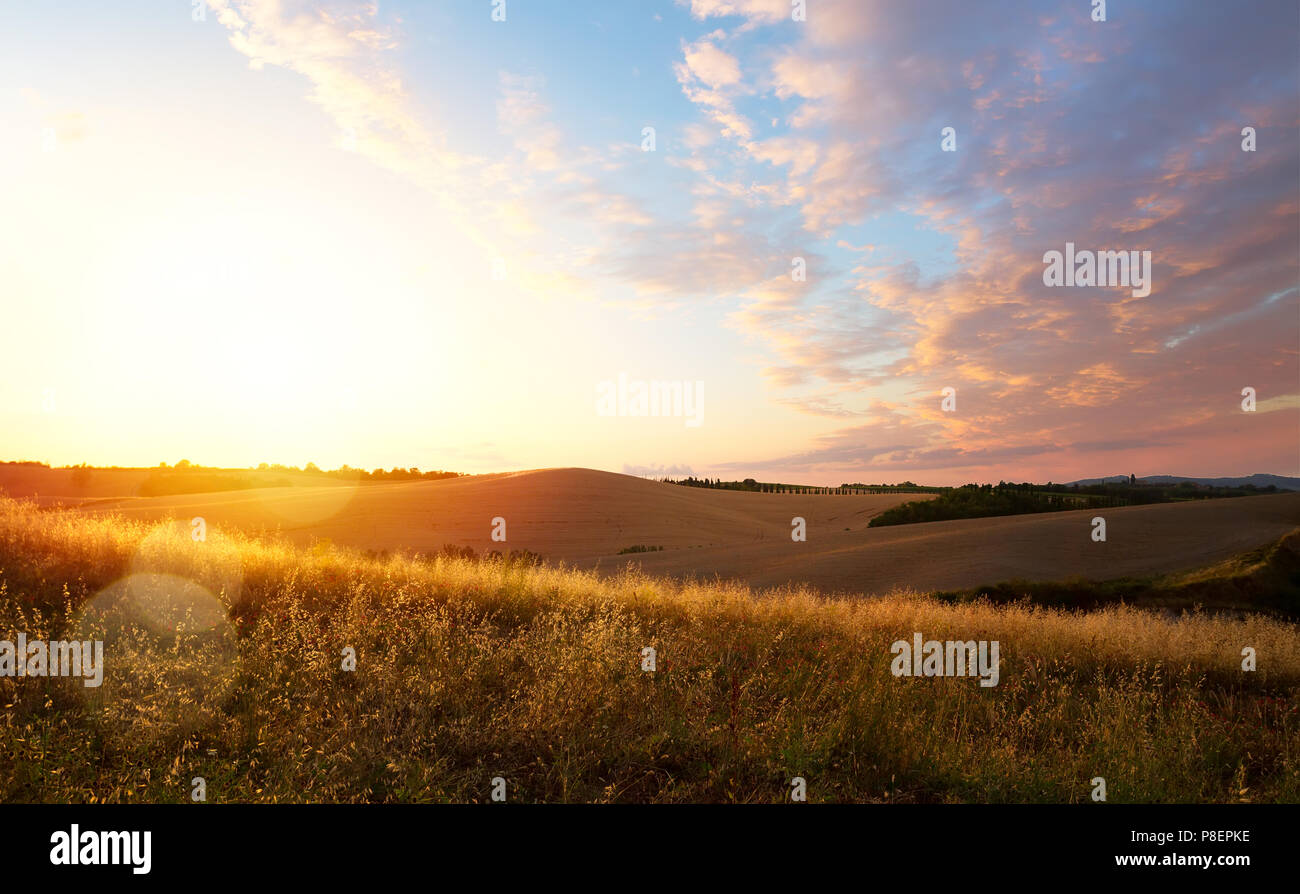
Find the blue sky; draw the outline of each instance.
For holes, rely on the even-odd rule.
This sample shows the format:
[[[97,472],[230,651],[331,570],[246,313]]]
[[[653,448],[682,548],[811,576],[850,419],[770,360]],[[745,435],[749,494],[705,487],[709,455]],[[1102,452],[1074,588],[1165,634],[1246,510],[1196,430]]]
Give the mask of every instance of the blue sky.
[[[11,198],[0,250],[0,284],[26,337],[0,363],[13,458],[152,464],[158,461],[439,466],[474,471],[561,465],[813,481],[1055,479],[1121,472],[1207,474],[1300,471],[1297,255],[1300,214],[1299,10],[1285,2],[1111,4],[1102,23],[1083,0],[974,6],[954,1],[810,0],[806,21],[792,21],[787,0],[695,0],[607,3],[506,0],[506,22],[492,21],[492,0],[435,3],[214,0],[197,19],[186,0],[6,5],[0,12],[0,120],[8,124],[0,186]],[[1153,291],[1044,289],[1042,255],[1073,240],[1081,247],[1153,251]],[[595,387],[622,371],[637,379],[706,383],[706,421],[597,417]],[[1255,416],[1239,409],[1243,386],[1260,394]],[[942,388],[958,389],[957,412],[940,409]],[[940,130],[955,127],[957,151],[941,151]],[[1241,128],[1257,130],[1258,150],[1243,152]],[[642,152],[643,127],[656,128],[656,151]],[[793,258],[807,262],[807,281],[791,280]]]

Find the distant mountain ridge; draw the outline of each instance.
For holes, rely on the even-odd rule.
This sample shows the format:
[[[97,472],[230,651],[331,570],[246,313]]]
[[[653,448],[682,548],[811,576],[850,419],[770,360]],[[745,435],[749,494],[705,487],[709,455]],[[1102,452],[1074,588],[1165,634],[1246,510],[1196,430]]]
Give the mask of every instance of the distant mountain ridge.
[[[1264,488],[1272,485],[1281,490],[1300,491],[1300,478],[1257,473],[1249,476],[1239,477],[1207,478],[1198,478],[1164,475],[1138,477],[1138,483],[1155,485],[1191,482],[1200,485],[1222,487],[1238,487],[1248,485]],[[1121,475],[1101,478],[1082,479],[1068,483],[1083,486],[1110,483],[1125,483],[1129,481],[1129,475]]]

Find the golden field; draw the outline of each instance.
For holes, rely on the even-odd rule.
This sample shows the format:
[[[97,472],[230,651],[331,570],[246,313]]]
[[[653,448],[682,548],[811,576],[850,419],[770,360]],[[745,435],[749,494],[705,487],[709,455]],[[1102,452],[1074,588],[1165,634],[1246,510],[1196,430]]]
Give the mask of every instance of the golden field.
[[[209,802],[485,801],[495,777],[506,779],[509,800],[524,802],[781,802],[794,776],[806,778],[809,801],[900,802],[1088,802],[1093,777],[1104,776],[1110,802],[1300,801],[1300,629],[1260,615],[1157,614],[1120,606],[1085,614],[1020,605],[954,604],[901,589],[866,598],[828,598],[805,586],[758,590],[736,582],[676,581],[647,574],[407,554],[376,558],[322,540],[302,546],[285,534],[256,537],[209,519],[205,541],[193,540],[187,516],[171,522],[61,511],[0,499],[0,633],[23,630],[29,638],[103,638],[107,644],[104,686],[93,690],[69,679],[0,678],[0,801],[189,801],[193,778],[204,778]],[[919,631],[928,639],[998,640],[1002,659],[1000,685],[983,689],[971,678],[896,678],[890,672],[890,643]],[[1241,671],[1241,649],[1257,649],[1258,671]],[[656,649],[657,670],[641,670],[645,647]],[[356,649],[356,670],[340,668],[345,647]]]

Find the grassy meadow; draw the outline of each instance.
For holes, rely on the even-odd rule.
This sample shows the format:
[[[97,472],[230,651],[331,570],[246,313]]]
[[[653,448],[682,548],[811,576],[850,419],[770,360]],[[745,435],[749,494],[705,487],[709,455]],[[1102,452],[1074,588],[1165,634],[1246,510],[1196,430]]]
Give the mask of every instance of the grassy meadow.
[[[1112,603],[1087,613],[1021,602],[951,601],[903,591],[858,599],[828,599],[806,590],[757,591],[722,582],[677,583],[629,572],[613,577],[522,561],[400,555],[378,559],[322,543],[308,549],[213,528],[196,542],[187,519],[157,525],[64,512],[0,498],[0,638],[105,640],[104,685],[87,689],[79,679],[0,677],[0,800],[7,802],[189,802],[193,777],[204,778],[208,802],[484,802],[500,776],[513,802],[789,802],[791,777],[805,777],[809,801],[900,802],[1089,802],[1093,777],[1104,776],[1110,802],[1300,802],[1300,627],[1281,618],[1150,611]],[[895,678],[889,644],[917,631],[928,639],[999,640],[1002,660],[1000,685],[983,689],[974,678]],[[1240,670],[1244,646],[1257,649],[1258,671]],[[656,649],[657,670],[642,671],[644,647]],[[344,648],[355,648],[356,670],[342,670]]]

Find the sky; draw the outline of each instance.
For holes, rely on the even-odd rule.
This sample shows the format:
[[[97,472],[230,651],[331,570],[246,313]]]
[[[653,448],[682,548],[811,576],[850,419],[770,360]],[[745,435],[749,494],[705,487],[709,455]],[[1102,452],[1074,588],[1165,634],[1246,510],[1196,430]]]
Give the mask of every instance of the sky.
[[[147,466],[184,459],[207,465],[415,466],[473,473],[575,465],[643,475],[747,477],[815,484],[1073,479],[1113,474],[1216,476],[1300,472],[1300,7],[1287,2],[1110,2],[1101,22],[1093,0],[879,2],[875,0],[448,0],[444,2],[244,0],[34,3],[0,2],[0,459]],[[1075,249],[1151,252],[1150,292],[1116,285],[1047,286],[1045,255]],[[684,394],[682,403],[639,404],[641,393]]]

